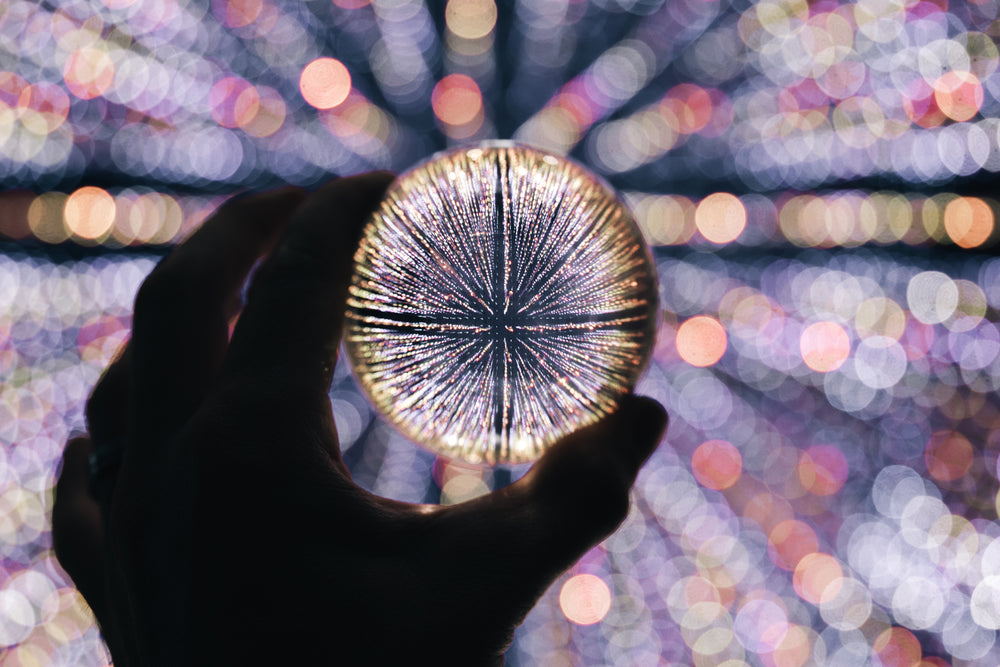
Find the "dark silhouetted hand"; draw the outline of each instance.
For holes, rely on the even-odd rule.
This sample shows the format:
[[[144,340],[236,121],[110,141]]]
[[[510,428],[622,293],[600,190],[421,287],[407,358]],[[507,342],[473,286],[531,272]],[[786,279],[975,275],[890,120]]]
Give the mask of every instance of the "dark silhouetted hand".
[[[354,484],[341,458],[328,393],[336,360],[352,258],[361,226],[391,181],[392,175],[377,173],[333,181],[311,196],[291,188],[231,201],[158,265],[138,291],[131,340],[97,385],[87,406],[89,434],[68,443],[52,518],[56,554],[93,609],[117,667],[144,665],[478,665],[499,664],[518,624],[557,576],[617,526],[628,512],[628,493],[638,471],[661,437],[667,419],[661,407],[651,400],[628,395],[617,412],[555,444],[520,481],[477,499],[447,507],[406,504],[374,496]],[[231,338],[228,326],[239,310],[241,286],[258,259],[264,255]],[[99,471],[88,488],[88,457],[96,451]],[[120,466],[105,465],[120,452]]]

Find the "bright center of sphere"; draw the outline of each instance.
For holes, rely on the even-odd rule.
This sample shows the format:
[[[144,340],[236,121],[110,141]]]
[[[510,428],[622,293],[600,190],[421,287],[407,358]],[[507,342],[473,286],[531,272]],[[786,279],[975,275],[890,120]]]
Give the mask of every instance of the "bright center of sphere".
[[[356,376],[378,409],[409,437],[440,454],[477,463],[515,463],[533,460],[561,437],[613,411],[619,399],[633,387],[648,360],[656,324],[656,283],[652,261],[632,216],[608,188],[576,164],[526,147],[496,143],[445,153],[399,177],[365,228],[356,256],[345,327],[345,342]]]

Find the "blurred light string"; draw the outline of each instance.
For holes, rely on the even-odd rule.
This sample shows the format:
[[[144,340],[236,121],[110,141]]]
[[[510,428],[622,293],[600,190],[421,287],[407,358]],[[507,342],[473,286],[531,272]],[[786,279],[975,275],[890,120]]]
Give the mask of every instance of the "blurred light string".
[[[848,248],[868,245],[953,246],[967,250],[992,248],[1000,237],[1000,204],[994,199],[946,193],[929,196],[912,193],[849,190],[831,193],[766,196],[715,192],[697,201],[683,196],[630,191],[623,194],[650,246],[743,247],[768,247],[782,244],[818,248]],[[69,240],[82,245],[117,247],[147,243],[166,244],[178,242],[224,200],[226,196],[178,195],[141,187],[103,189],[88,185],[69,193],[54,192],[36,195],[23,191],[0,193],[0,238],[19,240],[29,238],[52,244]],[[345,88],[346,98],[332,109],[318,109],[322,126],[346,144],[379,154],[381,143],[372,148],[372,132],[395,132],[393,120],[359,93]],[[449,75],[436,90],[435,111],[454,133],[483,121],[478,107],[483,103],[475,83],[463,75]],[[98,200],[106,202],[105,208],[95,207]],[[88,202],[83,209],[77,203]]]
[[[67,435],[83,426],[83,404],[98,375],[127,336],[134,292],[161,249],[182,239],[234,191],[284,181],[311,185],[330,176],[383,167],[400,170],[444,145],[511,134],[575,156],[622,190],[658,260],[664,310],[655,358],[639,390],[666,402],[673,420],[668,437],[639,477],[632,510],[621,528],[555,583],[519,630],[509,659],[525,664],[658,664],[662,661],[717,665],[998,664],[1000,620],[1000,403],[1000,261],[995,256],[998,204],[980,185],[1000,169],[1000,83],[995,0],[962,3],[770,0],[738,7],[695,1],[616,0],[497,3],[481,0],[440,3],[346,0],[288,5],[265,0],[163,1],[73,0],[59,3],[9,2],[0,6],[0,178],[11,190],[0,199],[0,420],[0,662],[14,664],[107,664],[94,621],[52,557],[47,519],[55,470]],[[461,502],[524,472],[469,470],[412,447],[378,421],[342,366],[331,390],[331,407],[354,478],[367,488],[411,502]],[[336,71],[337,95],[308,101],[302,77],[317,61]],[[64,244],[133,249],[125,252],[79,251]],[[848,189],[841,184],[868,178],[881,185]]]
[[[929,185],[1000,168],[998,51],[990,32],[990,2],[974,2],[946,9],[922,2],[912,7],[876,2],[809,7],[805,2],[769,0],[736,12],[724,12],[716,2],[602,4],[587,8],[564,2],[514,9],[516,30],[505,46],[518,50],[509,92],[501,94],[497,34],[500,9],[490,0],[454,0],[446,6],[442,36],[423,2],[356,2],[282,9],[270,2],[217,0],[208,7],[172,1],[155,10],[150,3],[78,0],[57,5],[12,1],[0,16],[0,48],[7,54],[0,84],[0,166],[11,183],[71,181],[92,168],[116,170],[131,178],[198,186],[274,181],[313,182],[325,174],[407,166],[434,146],[431,97],[451,74],[470,76],[483,99],[482,123],[439,128],[447,142],[488,138],[513,121],[514,136],[563,153],[580,147],[591,166],[609,175],[636,174],[660,188],[692,171],[738,180],[751,190],[816,187],[830,181],[885,175]],[[352,74],[352,132],[330,129],[329,115],[304,104],[297,85],[304,68],[331,49]],[[638,14],[624,36],[597,54],[567,83],[559,78],[582,61],[589,22],[607,19],[619,34],[622,9]],[[547,102],[525,98],[528,89],[555,92]],[[95,149],[110,140],[110,156]]]

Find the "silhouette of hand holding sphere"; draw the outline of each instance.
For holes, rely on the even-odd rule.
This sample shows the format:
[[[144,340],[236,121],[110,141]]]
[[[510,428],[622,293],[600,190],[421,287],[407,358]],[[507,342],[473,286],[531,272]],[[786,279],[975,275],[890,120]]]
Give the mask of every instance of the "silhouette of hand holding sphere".
[[[448,507],[412,505],[377,497],[356,486],[341,458],[328,393],[338,349],[354,255],[362,227],[393,178],[377,173],[333,181],[310,196],[294,188],[238,199],[226,205],[154,269],[136,295],[131,341],[99,381],[87,405],[88,434],[67,444],[52,514],[56,554],[94,611],[116,666],[163,665],[347,664],[398,665],[423,657],[445,665],[499,664],[517,626],[553,580],[625,518],[630,485],[666,427],[662,408],[651,400],[624,394],[615,412],[556,441],[522,479],[489,495]],[[264,256],[231,337],[228,332],[247,273]],[[88,478],[88,455],[100,463],[117,450],[121,465],[100,467]]]

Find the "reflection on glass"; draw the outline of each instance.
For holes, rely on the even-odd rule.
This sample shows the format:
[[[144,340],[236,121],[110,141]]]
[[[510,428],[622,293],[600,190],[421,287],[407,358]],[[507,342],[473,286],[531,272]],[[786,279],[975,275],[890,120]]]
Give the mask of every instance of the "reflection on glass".
[[[650,354],[657,304],[653,263],[632,216],[608,188],[573,162],[516,145],[493,143],[443,154],[400,177],[364,231],[349,296],[345,340],[357,377],[377,407],[408,436],[447,456],[491,464],[531,461],[556,439],[614,410],[617,400],[634,385]]]

